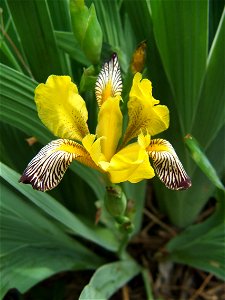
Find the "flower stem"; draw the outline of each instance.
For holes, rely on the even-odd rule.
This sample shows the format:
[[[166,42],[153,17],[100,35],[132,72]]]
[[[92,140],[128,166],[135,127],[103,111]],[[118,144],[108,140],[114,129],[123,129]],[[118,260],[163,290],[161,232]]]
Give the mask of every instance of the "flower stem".
[[[125,259],[127,256],[126,250],[127,244],[129,240],[129,235],[128,233],[124,233],[123,236],[120,246],[118,250],[118,257],[121,259]]]

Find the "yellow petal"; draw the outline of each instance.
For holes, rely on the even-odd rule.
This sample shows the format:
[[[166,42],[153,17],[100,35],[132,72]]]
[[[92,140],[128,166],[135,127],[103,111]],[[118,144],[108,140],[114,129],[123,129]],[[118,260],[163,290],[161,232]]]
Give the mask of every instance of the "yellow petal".
[[[39,84],[35,91],[35,101],[37,106],[38,114],[41,120],[45,125],[54,135],[59,137],[64,138],[72,139],[81,141],[84,136],[89,133],[87,123],[88,115],[85,103],[81,96],[78,93],[77,86],[71,82],[71,78],[68,76],[60,76],[50,75],[45,84]]]
[[[121,95],[122,87],[122,82],[119,64],[118,61],[117,55],[114,53],[109,61],[104,64],[101,70],[97,79],[95,89],[96,97],[99,107],[109,98],[112,97],[120,96]]]
[[[98,125],[96,131],[98,138],[103,137],[105,138],[101,140],[101,150],[105,157],[107,161],[111,161],[110,160],[115,153],[117,148],[118,143],[122,133],[122,113],[121,113],[119,104],[120,102],[120,96],[115,97],[107,99],[103,104],[100,109],[98,117]]]
[[[151,136],[155,135],[167,129],[169,125],[169,111],[167,107],[163,105],[158,105],[159,101],[154,99],[152,95],[152,86],[150,81],[146,79],[141,80],[142,76],[140,73],[136,73],[133,80],[133,84],[129,95],[128,108],[128,112],[129,120],[127,129],[125,133],[123,144],[124,145],[130,140],[135,137],[139,135],[141,130],[147,130]]]
[[[146,150],[149,154],[153,161],[153,165],[155,169],[156,173],[160,179],[169,189],[176,190],[181,190],[189,188],[191,185],[191,181],[189,177],[185,171],[175,151],[171,144],[167,141],[162,139],[153,139],[150,143]]]
[[[150,135],[148,134],[144,135],[141,131],[141,133],[142,134],[138,135],[138,142],[140,146],[144,149],[145,149],[149,146],[150,142]]]
[[[117,183],[127,181],[134,183],[138,182],[142,180],[154,177],[154,171],[149,162],[149,158],[147,153],[138,143],[134,143],[127,146],[121,150],[113,156],[107,169],[106,170],[109,174],[110,179],[112,183]]]
[[[101,151],[101,140],[105,138],[103,137],[100,138],[96,140],[95,141],[96,135],[90,134],[86,136],[85,137],[82,141],[82,143],[85,148],[89,153],[93,161],[98,165],[100,161],[104,161],[106,160],[105,157]]]
[[[31,184],[33,188],[42,191],[46,191],[52,189],[58,185],[67,169],[73,160],[77,160],[93,168],[97,168],[97,167],[86,150],[79,144],[75,142],[68,140],[63,139],[59,139],[51,142],[41,149],[39,153],[33,158],[26,168],[23,174],[20,179],[20,181],[27,184]]]
[[[92,134],[90,134],[86,135],[82,140],[82,143],[86,150],[89,152],[91,151],[91,148],[96,138],[96,135]]]

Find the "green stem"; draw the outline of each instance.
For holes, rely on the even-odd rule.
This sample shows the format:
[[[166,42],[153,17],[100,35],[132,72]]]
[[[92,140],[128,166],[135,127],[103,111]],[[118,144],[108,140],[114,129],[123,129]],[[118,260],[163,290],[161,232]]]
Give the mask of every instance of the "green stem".
[[[121,259],[125,259],[123,258],[127,257],[126,249],[128,241],[129,241],[129,235],[128,233],[124,233],[123,238],[121,242],[120,246],[118,250],[118,257]]]
[[[145,289],[147,297],[147,300],[154,300],[154,297],[152,291],[151,284],[151,280],[150,275],[148,270],[144,268],[141,273],[142,273],[142,277],[144,282]]]

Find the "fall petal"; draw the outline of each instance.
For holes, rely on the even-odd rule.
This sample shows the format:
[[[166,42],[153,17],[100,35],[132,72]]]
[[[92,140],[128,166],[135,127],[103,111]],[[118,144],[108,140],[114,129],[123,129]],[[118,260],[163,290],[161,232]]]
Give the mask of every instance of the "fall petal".
[[[153,139],[150,143],[149,147],[146,150],[153,161],[153,165],[156,173],[160,179],[169,189],[176,190],[181,190],[189,188],[191,185],[191,181],[189,177],[183,167],[174,149],[171,144],[167,141],[162,139]]]
[[[27,184],[31,184],[33,188],[37,190],[44,191],[50,190],[57,186],[60,182],[64,174],[71,163],[75,159],[91,167],[95,167],[94,163],[85,149],[79,144],[75,142],[68,140],[63,139],[59,139],[51,142],[41,149],[37,155],[31,160],[20,179],[20,182]]]

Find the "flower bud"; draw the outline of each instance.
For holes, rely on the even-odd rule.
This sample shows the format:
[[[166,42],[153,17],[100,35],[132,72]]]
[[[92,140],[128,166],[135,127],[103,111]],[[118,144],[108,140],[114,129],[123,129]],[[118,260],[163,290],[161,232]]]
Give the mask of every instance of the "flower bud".
[[[96,64],[99,62],[100,58],[102,43],[102,31],[96,15],[94,4],[91,5],[89,9],[84,3],[84,0],[70,0],[70,9],[72,26],[73,32],[75,37],[79,43],[84,53],[91,63]]]
[[[142,72],[144,68],[146,56],[146,48],[147,46],[146,41],[142,41],[138,46],[133,55],[131,63],[131,70],[134,75],[137,72]]]
[[[134,230],[134,226],[129,217],[125,216],[119,216],[115,218],[116,221],[119,226],[118,226],[120,230],[120,231],[128,233],[130,233]]]
[[[107,210],[110,214],[111,215],[116,218],[124,215],[126,209],[127,201],[125,194],[122,191],[121,187],[119,186],[114,185],[106,188],[107,192],[105,198],[105,206]]]
[[[84,69],[83,73],[81,77],[79,88],[80,93],[82,93],[86,91],[94,89],[94,88],[97,78],[95,71],[95,69],[93,65],[91,65],[91,66],[85,69]]]

